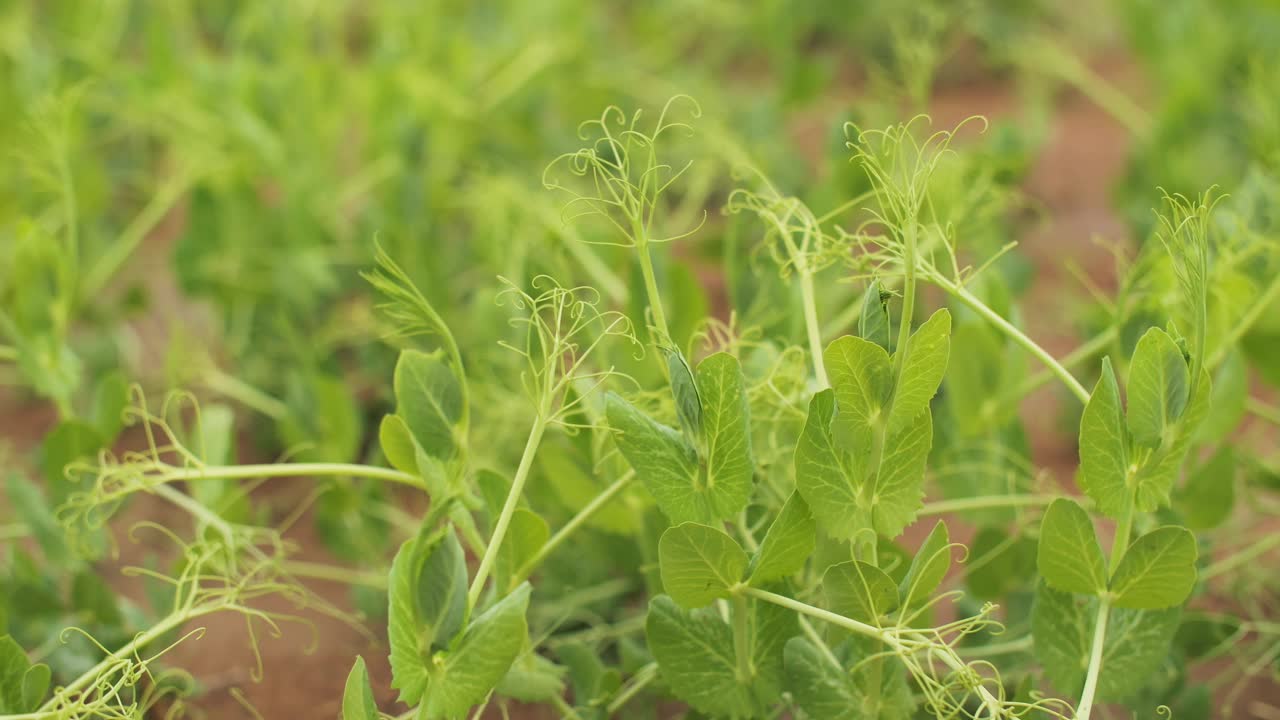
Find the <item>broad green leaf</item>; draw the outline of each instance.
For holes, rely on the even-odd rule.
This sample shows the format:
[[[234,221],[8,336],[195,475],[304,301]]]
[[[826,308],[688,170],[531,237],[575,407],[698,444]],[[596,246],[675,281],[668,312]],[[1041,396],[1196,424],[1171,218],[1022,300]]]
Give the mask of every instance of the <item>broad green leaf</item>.
[[[744,377],[738,359],[722,352],[711,355],[699,363],[697,370],[697,387],[701,400],[705,481],[717,519],[731,517],[744,509],[750,497],[754,469],[750,441],[749,416]]]
[[[814,719],[854,717],[870,720],[909,720],[915,710],[904,674],[895,661],[889,658],[860,662],[873,652],[874,643],[855,639],[830,654],[805,637],[795,637],[787,642],[784,653],[788,687],[805,713]]]
[[[34,712],[42,704],[51,684],[52,671],[49,665],[41,663],[31,665],[24,674],[22,678],[22,695],[25,711]]]
[[[1210,375],[1205,369],[1201,374],[1199,382],[1186,410],[1173,432],[1173,441],[1162,447],[1145,460],[1138,468],[1132,479],[1136,509],[1141,512],[1152,512],[1169,504],[1172,489],[1186,460],[1189,449],[1201,423],[1208,411],[1209,399],[1212,393]]]
[[[897,434],[915,424],[917,417],[928,409],[930,401],[936,393],[945,374],[949,358],[951,321],[949,311],[944,308],[938,310],[910,336],[907,346],[907,354],[893,396],[893,404],[888,426],[890,434]]]
[[[1128,392],[1127,425],[1135,443],[1150,448],[1166,447],[1172,440],[1172,428],[1186,408],[1190,383],[1187,363],[1174,340],[1162,329],[1155,326],[1145,333],[1136,346],[1131,362],[1127,387]]]
[[[388,414],[383,417],[379,429],[379,444],[388,463],[397,470],[416,475],[419,471],[416,459],[416,451],[413,436],[403,418],[395,414]]]
[[[1185,528],[1177,526],[1164,526],[1144,535],[1130,545],[1111,579],[1111,591],[1115,597],[1114,604],[1120,608],[1158,609],[1181,605],[1192,591],[1197,577],[1196,566],[1198,551],[1195,536]]]
[[[668,365],[668,369],[677,417],[691,444],[698,444],[703,436],[702,419],[702,404],[692,371],[679,350],[666,350]]]
[[[390,658],[392,669],[392,687],[401,691],[400,699],[407,704],[414,705],[420,701],[428,685],[428,658],[433,650],[447,647],[460,630],[466,610],[467,574],[464,553],[451,528],[445,532],[418,536],[405,542],[394,557],[389,576],[389,624]]]
[[[512,515],[506,534],[495,561],[494,574],[499,587],[509,587],[515,573],[545,545],[550,535],[549,527],[546,521],[536,513],[526,508],[517,508]]]
[[[453,371],[440,355],[411,350],[403,350],[395,368],[393,383],[398,415],[401,417],[422,450],[432,457],[443,460],[451,458],[457,450],[457,427],[462,415],[462,396],[460,383]]]
[[[792,575],[802,569],[806,560],[814,553],[816,542],[816,526],[807,504],[798,492],[793,491],[772,523],[754,559],[754,565],[750,577],[750,584],[758,586]]]
[[[1103,358],[1102,372],[1082,415],[1079,441],[1080,463],[1079,478],[1082,488],[1094,501],[1101,512],[1113,518],[1118,518],[1129,505],[1131,494],[1126,483],[1129,473],[1127,433],[1120,398],[1119,388],[1108,358]]]
[[[1096,595],[1107,589],[1107,578],[1105,563],[1092,522],[1086,512],[1073,500],[1061,498],[1052,502],[1043,516],[1039,543],[1037,564],[1040,573],[1049,585],[1061,591]]]
[[[879,533],[894,539],[915,520],[917,512],[923,504],[923,486],[929,453],[932,447],[932,419],[929,412],[921,412],[905,427],[895,434],[890,435],[886,441],[879,471],[874,480],[874,489],[869,499],[874,529]]]
[[[1188,527],[1197,530],[1207,530],[1220,526],[1230,515],[1235,501],[1235,482],[1237,465],[1233,449],[1230,445],[1222,445],[1210,459],[1190,474],[1185,485],[1175,496],[1174,505],[1182,515]]]
[[[750,689],[738,681],[731,629],[712,608],[689,611],[682,610],[671,598],[660,594],[650,602],[646,625],[646,635],[649,647],[657,661],[663,677],[676,696],[697,710],[718,716],[754,717],[756,712]]]
[[[869,285],[863,297],[858,329],[858,334],[861,338],[880,346],[888,353],[891,348],[891,333],[887,299],[888,295],[882,295],[882,288],[879,281],[873,281]]]
[[[899,585],[899,592],[903,607],[915,607],[928,600],[934,591],[941,583],[950,567],[951,561],[950,541],[948,529],[944,521],[938,521],[912,560],[905,578]]]
[[[824,352],[824,361],[829,377],[838,411],[829,422],[837,446],[857,457],[863,457],[870,452],[874,439],[874,431],[888,421],[889,406],[893,391],[893,370],[890,357],[882,347],[859,337],[845,336],[832,342]]]
[[[1061,694],[1072,697],[1079,696],[1088,666],[1099,598],[1056,591],[1042,582],[1038,587],[1032,613],[1032,629],[1035,653],[1048,678]],[[1180,610],[1176,608],[1161,610],[1139,610],[1112,608],[1105,635],[1101,671],[1099,675],[1099,697],[1104,701],[1121,701],[1140,690],[1165,659],[1178,624]]]
[[[721,530],[692,522],[687,522],[669,529],[663,534],[659,544],[660,569],[664,588],[670,597],[684,607],[693,608],[704,606],[716,599],[729,597],[731,588],[742,580],[748,561],[746,553],[736,541]]]
[[[565,668],[538,654],[530,644],[514,661],[497,687],[497,691],[500,695],[529,703],[548,702],[563,695]]]
[[[437,653],[432,662],[420,716],[428,720],[459,717],[478,704],[498,685],[529,640],[526,616],[531,591],[528,582],[523,584],[470,623],[454,650]]]
[[[379,716],[369,679],[366,666],[362,657],[358,656],[347,678],[342,701],[342,720],[378,720]]]
[[[746,501],[750,490],[749,475],[745,484],[738,486],[732,478],[725,478],[729,482],[714,485],[709,482],[709,474],[700,465],[696,452],[678,432],[653,420],[616,395],[609,393],[606,398],[606,413],[610,425],[616,432],[614,437],[623,455],[653,496],[659,507],[673,523],[692,521],[710,523],[736,515]],[[704,428],[708,437],[712,434],[711,404],[704,392]]]
[[[828,568],[822,579],[822,588],[832,611],[858,621],[878,626],[880,618],[898,607],[899,599],[897,586],[885,572],[874,566],[861,561],[848,561]]]
[[[807,419],[801,435],[797,442],[794,459],[797,491],[802,495],[818,523],[828,534],[837,539],[848,540],[855,536],[859,530],[871,524],[870,509],[861,507],[860,482],[854,480],[862,476],[863,468],[852,465],[859,456],[846,453],[835,446],[832,434],[832,427],[835,414],[835,395],[833,390],[827,389],[814,394],[810,401]]]

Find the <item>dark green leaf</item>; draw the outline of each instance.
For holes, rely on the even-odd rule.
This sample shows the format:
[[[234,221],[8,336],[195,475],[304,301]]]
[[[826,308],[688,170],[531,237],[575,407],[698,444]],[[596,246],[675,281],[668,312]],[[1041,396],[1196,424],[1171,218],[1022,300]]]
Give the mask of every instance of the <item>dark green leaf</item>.
[[[755,715],[755,707],[749,688],[738,681],[731,629],[712,608],[684,611],[669,597],[660,594],[650,602],[646,626],[648,644],[661,670],[662,676],[679,698],[698,710],[719,716],[751,717]]]

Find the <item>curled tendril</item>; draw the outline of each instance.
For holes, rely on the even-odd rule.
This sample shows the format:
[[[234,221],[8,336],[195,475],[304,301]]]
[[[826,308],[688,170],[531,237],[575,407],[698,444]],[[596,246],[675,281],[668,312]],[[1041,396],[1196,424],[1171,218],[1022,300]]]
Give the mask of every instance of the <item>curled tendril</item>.
[[[578,137],[585,145],[580,149],[560,155],[544,169],[542,180],[545,188],[565,192],[569,197],[562,211],[563,221],[569,222],[588,217],[598,217],[614,227],[621,240],[582,239],[585,243],[632,247],[643,244],[668,242],[691,236],[705,224],[706,212],[696,227],[668,236],[653,236],[654,218],[661,196],[692,167],[692,160],[677,167],[660,159],[658,149],[663,136],[678,132],[691,137],[694,131],[691,123],[669,119],[682,106],[690,119],[699,119],[702,110],[690,96],[677,95],[667,101],[652,127],[645,129],[642,124],[643,112],[638,110],[629,116],[618,106],[608,106],[598,119],[583,122],[578,129]],[[568,185],[555,177],[557,169],[581,180]]]
[[[838,262],[847,256],[849,247],[847,235],[827,232],[818,218],[807,205],[797,198],[780,195],[770,187],[761,193],[740,187],[731,193],[725,208],[726,212],[733,214],[748,212],[755,214],[766,226],[764,241],[754,252],[767,252],[777,266],[782,277],[787,278],[794,272],[812,274]]]

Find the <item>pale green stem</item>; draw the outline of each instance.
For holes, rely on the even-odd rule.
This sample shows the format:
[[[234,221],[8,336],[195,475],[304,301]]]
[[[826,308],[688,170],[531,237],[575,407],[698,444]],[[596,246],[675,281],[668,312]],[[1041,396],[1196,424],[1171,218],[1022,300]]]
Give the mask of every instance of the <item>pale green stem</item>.
[[[732,597],[732,617],[734,650],[737,663],[736,672],[739,682],[748,687],[751,683],[753,678],[749,632],[749,611],[747,599],[744,595],[738,594]]]
[[[1014,495],[982,496],[926,503],[916,514],[920,516],[939,515],[966,511],[996,508],[1040,506],[1047,506],[1064,495],[1045,495]]]
[[[546,420],[540,411],[531,427],[524,450],[510,489],[468,593],[468,607],[474,608],[501,546],[515,510],[522,495],[537,449],[546,426]]]
[[[606,715],[611,717],[616,713],[637,694],[656,678],[658,673],[658,664],[651,662],[638,670],[632,677],[628,683],[606,707]]]
[[[82,297],[92,300],[133,253],[145,237],[159,224],[189,187],[191,178],[187,172],[166,183],[152,198],[120,235],[116,242],[93,265],[86,274],[81,290]]]
[[[1254,397],[1248,397],[1246,401],[1246,408],[1248,412],[1263,420],[1275,425],[1280,426],[1280,410],[1265,403],[1259,399]]]
[[[278,420],[287,416],[289,411],[286,404],[237,378],[229,375],[216,368],[212,368],[204,374],[204,383],[209,389],[232,399],[268,417]]]
[[[654,324],[660,336],[659,341],[670,341],[670,336],[665,314],[657,285],[650,253],[648,240],[643,236],[643,229],[637,229],[638,234],[636,245],[650,308]]]
[[[804,270],[800,275],[800,286],[809,345],[816,379],[820,390],[829,387],[829,380],[825,369],[821,333],[817,315],[814,287],[812,273]]]
[[[1102,662],[1102,658],[1110,609],[1110,599],[1104,595],[1100,600],[1095,625],[1087,673],[1081,699],[1077,706],[1076,720],[1089,720],[1091,714]]]
[[[881,641],[897,653],[908,654],[914,652],[912,648],[906,646],[891,632],[772,592],[746,586],[740,586],[735,590],[745,594],[850,630],[858,634]],[[930,657],[939,660],[954,672],[967,672],[967,667],[951,647],[944,644],[931,644]],[[999,718],[1004,714],[1001,702],[979,683],[975,689],[992,719]]]
[[[1083,344],[1077,347],[1059,361],[1063,367],[1070,368],[1098,355],[1118,337],[1118,329],[1113,326],[1109,327]],[[1044,368],[1025,380],[1011,397],[1019,399],[1037,389],[1052,379],[1056,375],[1048,368]]]
[[[581,716],[575,710],[564,698],[557,694],[552,694],[550,697],[552,703],[560,713],[562,718],[567,718],[571,720],[582,720]]]
[[[1204,569],[1200,574],[1200,578],[1206,581],[1235,569],[1280,546],[1280,533],[1271,533],[1258,541],[1238,551],[1227,557],[1213,563]]]
[[[995,326],[1016,343],[1020,345],[1038,359],[1085,405],[1089,402],[1090,392],[1059,362],[1042,347],[964,288],[940,276],[935,279],[938,285]]]
[[[905,274],[903,290],[903,299],[897,345],[895,349],[895,366],[894,370],[895,388],[900,381],[908,355],[916,292],[917,222],[913,217],[909,222],[904,237],[905,254],[903,259]]]
[[[604,490],[585,506],[545,543],[514,575],[512,579],[513,588],[526,578],[553,552],[586,522],[628,486],[636,477],[634,470],[630,470]]]
[[[385,590],[388,586],[388,579],[385,573],[366,571],[320,563],[297,561],[290,561],[283,564],[283,570],[293,576],[319,580],[323,580],[352,585],[356,585]]]
[[[0,525],[0,542],[14,540],[26,537],[31,534],[31,530],[26,524],[20,523],[12,524]]]
[[[415,475],[392,469],[358,464],[326,463],[281,463],[270,464],[227,466],[209,466],[165,471],[158,476],[159,482],[194,481],[210,479],[244,479],[327,476],[361,477],[398,483],[425,490],[426,486],[421,478]]]
[[[1034,641],[1030,635],[1018,639],[968,648],[962,648],[958,651],[967,659],[978,659],[992,657],[1001,655],[1028,652],[1033,649]]]

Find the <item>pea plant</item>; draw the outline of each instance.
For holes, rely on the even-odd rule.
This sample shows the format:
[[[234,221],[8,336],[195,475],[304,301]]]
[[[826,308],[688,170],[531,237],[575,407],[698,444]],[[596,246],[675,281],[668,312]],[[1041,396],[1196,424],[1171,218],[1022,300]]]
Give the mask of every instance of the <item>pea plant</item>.
[[[1274,668],[1280,632],[1266,617],[1268,586],[1250,581],[1249,566],[1278,545],[1275,535],[1233,530],[1237,491],[1273,510],[1268,458],[1240,430],[1248,407],[1267,413],[1248,393],[1249,363],[1238,348],[1268,311],[1280,268],[1276,237],[1251,214],[1248,197],[1166,195],[1149,241],[1120,263],[1120,286],[1088,315],[1096,335],[1061,358],[1033,340],[1009,284],[1011,244],[966,235],[1008,205],[1004,186],[956,173],[972,161],[963,136],[982,122],[936,132],[924,116],[882,129],[843,128],[849,160],[865,173],[864,190],[824,211],[787,192],[724,135],[698,145],[700,107],[681,95],[653,115],[611,108],[579,128],[583,146],[552,161],[542,176],[547,193],[564,201],[562,241],[573,271],[502,278],[485,328],[431,300],[387,251],[366,274],[397,361],[387,382],[393,401],[363,462],[335,462],[323,455],[263,465],[237,464],[229,408],[174,394],[156,410],[137,389],[103,389],[88,418],[46,445],[45,464],[66,481],[49,501],[20,477],[8,489],[41,551],[81,570],[115,542],[112,519],[130,497],[151,496],[183,513],[184,520],[133,523],[129,534],[162,537],[173,561],[126,570],[152,587],[158,619],[119,606],[90,571],[75,576],[76,617],[53,643],[88,642],[100,651],[95,662],[33,663],[18,634],[0,639],[0,720],[142,716],[151,710],[179,709],[192,681],[165,661],[173,645],[199,642],[201,617],[239,613],[250,633],[280,633],[294,618],[257,602],[269,595],[361,625],[363,618],[311,591],[308,579],[336,579],[375,595],[385,618],[389,679],[355,657],[341,701],[344,720],[516,716],[526,704],[545,705],[562,717],[901,718],[1092,718],[1126,716],[1210,717],[1211,685],[1190,680],[1197,662],[1230,657],[1248,678]],[[273,524],[252,512],[248,492],[267,478],[334,478],[378,490],[384,508],[406,493],[427,497],[426,510],[379,523],[351,509],[367,548],[358,569],[298,562],[285,532],[303,510]],[[709,235],[733,237],[753,263],[741,279],[762,301],[695,318],[672,289],[674,251]],[[1052,382],[1079,450],[1076,472],[1056,477],[1032,466],[1018,408],[1029,394]],[[700,159],[738,168],[718,207],[686,206],[682,190]],[[620,246],[642,291],[596,289],[618,278],[594,251]],[[143,449],[118,454],[106,449],[124,425],[141,433]],[[49,587],[27,559],[13,596]],[[1226,679],[1217,696],[1228,708],[1239,689]],[[1225,603],[1223,587],[1248,600]]]

